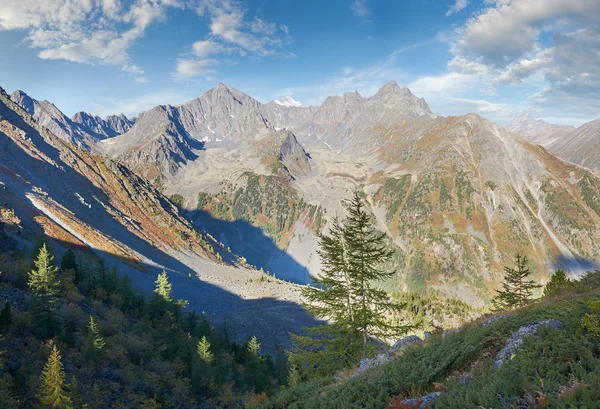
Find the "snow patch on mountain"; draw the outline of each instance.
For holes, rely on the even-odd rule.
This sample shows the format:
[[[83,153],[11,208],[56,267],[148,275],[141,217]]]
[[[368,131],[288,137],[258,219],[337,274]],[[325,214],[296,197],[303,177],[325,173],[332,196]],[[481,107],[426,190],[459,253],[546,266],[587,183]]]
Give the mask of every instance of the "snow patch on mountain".
[[[274,100],[274,102],[278,105],[288,107],[302,107],[303,105],[299,102],[295,100],[290,96],[285,97],[278,100]]]

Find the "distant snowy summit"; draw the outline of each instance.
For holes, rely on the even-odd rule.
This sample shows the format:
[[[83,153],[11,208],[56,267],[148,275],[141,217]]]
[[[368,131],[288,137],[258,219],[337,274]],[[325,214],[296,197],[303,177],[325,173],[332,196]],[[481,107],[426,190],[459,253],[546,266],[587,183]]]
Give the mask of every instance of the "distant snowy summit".
[[[303,105],[299,102],[295,100],[290,96],[285,97],[278,100],[274,100],[275,104],[286,107],[302,107]]]

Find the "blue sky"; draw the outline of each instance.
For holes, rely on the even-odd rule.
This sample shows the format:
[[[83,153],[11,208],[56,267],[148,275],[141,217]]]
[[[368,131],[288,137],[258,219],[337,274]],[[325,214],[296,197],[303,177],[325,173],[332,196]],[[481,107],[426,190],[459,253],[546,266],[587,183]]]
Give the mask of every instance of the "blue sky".
[[[418,0],[408,1],[350,0],[4,0],[0,1],[0,46],[5,57],[0,60],[0,85],[10,92],[19,88],[38,99],[49,99],[69,116],[80,109],[103,116],[122,112],[131,116],[158,104],[183,103],[222,81],[245,92],[264,102],[290,94],[305,105],[321,103],[326,96],[357,90],[367,97],[390,79],[407,86],[418,96],[423,96],[435,112],[448,116],[476,112],[503,124],[524,110],[555,123],[579,124],[600,116],[600,0]]]

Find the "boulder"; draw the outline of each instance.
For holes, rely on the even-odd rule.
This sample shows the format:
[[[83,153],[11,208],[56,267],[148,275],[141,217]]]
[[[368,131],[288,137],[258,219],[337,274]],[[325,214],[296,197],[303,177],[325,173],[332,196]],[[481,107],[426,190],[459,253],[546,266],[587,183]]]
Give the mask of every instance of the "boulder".
[[[396,341],[390,349],[388,354],[398,354],[405,349],[410,346],[419,344],[423,342],[421,338],[415,335],[411,335]]]
[[[382,364],[393,360],[393,358],[386,354],[380,354],[373,358],[366,358],[361,360],[357,371],[355,375],[358,375],[369,369],[376,367]]]
[[[524,338],[531,336],[537,336],[539,333],[539,328],[542,326],[547,326],[556,329],[560,329],[562,326],[562,322],[553,319],[543,320],[543,321],[527,323],[522,326],[510,336],[504,348],[499,352],[495,358],[495,366],[497,370],[507,361],[511,359],[516,351],[522,348],[524,342]]]
[[[401,402],[407,407],[418,409],[435,408],[435,403],[438,397],[442,395],[442,392],[432,392],[428,394],[421,397],[417,398],[406,399]]]

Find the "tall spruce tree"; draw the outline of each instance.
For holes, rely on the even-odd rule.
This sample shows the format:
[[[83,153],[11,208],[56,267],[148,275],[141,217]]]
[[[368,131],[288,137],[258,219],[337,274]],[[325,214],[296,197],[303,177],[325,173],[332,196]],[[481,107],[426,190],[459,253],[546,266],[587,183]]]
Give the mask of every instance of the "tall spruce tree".
[[[310,376],[323,376],[354,364],[363,356],[370,354],[374,348],[370,340],[374,337],[385,338],[398,336],[407,332],[408,326],[394,324],[387,316],[401,307],[393,303],[385,291],[374,288],[375,282],[391,278],[396,273],[382,269],[382,265],[390,259],[392,255],[385,240],[385,235],[377,232],[372,225],[370,217],[365,208],[360,194],[356,190],[351,200],[345,202],[349,214],[342,224],[338,219],[334,219],[328,235],[320,235],[320,255],[323,268],[322,276],[315,280],[315,286],[303,288],[303,293],[307,309],[317,318],[329,321],[329,325],[308,328],[305,335],[293,335],[293,346],[291,356],[300,368]]]
[[[322,269],[320,276],[313,278],[313,285],[303,287],[302,292],[305,308],[316,318],[330,322],[330,325],[310,327],[305,329],[306,335],[292,335],[293,341],[292,355],[299,367],[317,376],[325,375],[339,369],[352,365],[361,355],[360,333],[354,322],[351,280],[348,267],[344,237],[344,227],[336,216],[333,221],[328,235],[320,234],[319,239],[320,249],[318,253],[321,259]]]
[[[66,392],[66,388],[65,383],[66,375],[63,367],[60,353],[55,345],[53,344],[51,353],[40,377],[41,385],[41,393],[40,400],[43,405],[53,408],[69,408],[71,401]]]
[[[50,337],[54,332],[56,324],[55,319],[55,312],[60,300],[60,282],[57,276],[57,269],[53,264],[54,257],[49,252],[45,244],[43,244],[35,262],[35,268],[29,274],[28,285],[32,293],[32,314],[38,323],[40,332],[43,337]]]
[[[515,257],[515,268],[504,266],[505,275],[502,290],[498,290],[496,296],[493,301],[494,306],[496,310],[504,310],[518,308],[526,305],[532,300],[533,290],[542,287],[534,281],[527,278],[531,275],[531,271],[528,265],[529,261],[526,256],[517,253]]]
[[[61,270],[64,271],[73,270],[73,279],[75,285],[80,281],[81,277],[80,277],[77,264],[76,257],[74,253],[71,249],[68,249],[63,255],[61,259]]]
[[[405,334],[410,327],[392,323],[388,318],[389,313],[400,310],[401,306],[393,303],[388,294],[384,291],[373,287],[376,282],[388,279],[395,275],[395,271],[383,269],[383,265],[391,259],[393,252],[389,249],[385,239],[385,234],[377,232],[373,226],[370,215],[366,210],[360,193],[356,189],[352,198],[345,203],[349,214],[345,222],[344,235],[348,272],[351,282],[352,297],[354,301],[353,312],[354,325],[361,332],[363,344],[363,354],[366,353],[370,337],[383,338],[395,337]]]

